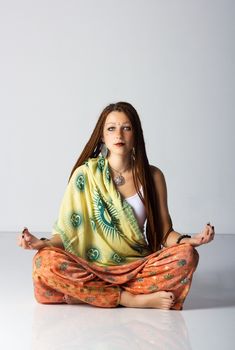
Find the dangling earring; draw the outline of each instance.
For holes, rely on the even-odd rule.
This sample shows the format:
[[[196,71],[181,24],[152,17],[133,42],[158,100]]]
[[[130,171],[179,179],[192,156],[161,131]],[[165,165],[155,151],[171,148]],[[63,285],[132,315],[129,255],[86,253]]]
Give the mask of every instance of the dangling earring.
[[[136,159],[135,155],[136,155],[134,146],[132,149],[132,152],[131,156],[133,161],[137,160]]]
[[[108,154],[108,149],[105,143],[103,143],[101,147],[101,154],[103,158],[106,158]]]

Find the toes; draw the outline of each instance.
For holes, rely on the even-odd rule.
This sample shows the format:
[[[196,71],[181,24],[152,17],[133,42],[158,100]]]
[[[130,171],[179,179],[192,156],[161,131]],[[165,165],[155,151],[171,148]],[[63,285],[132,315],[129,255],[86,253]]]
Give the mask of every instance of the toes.
[[[172,308],[175,303],[175,295],[171,292],[169,292],[169,298],[170,296],[169,303],[169,308],[170,310],[171,306]]]
[[[168,292],[168,296],[169,294],[170,299],[174,300],[175,298],[174,294],[172,292]]]
[[[171,292],[166,292],[166,293],[163,300],[162,301],[162,307],[164,310],[168,310],[172,308],[175,303],[175,297],[173,293]]]
[[[172,308],[170,307],[172,307],[174,303],[170,302],[165,303],[163,305],[163,309],[168,310]]]

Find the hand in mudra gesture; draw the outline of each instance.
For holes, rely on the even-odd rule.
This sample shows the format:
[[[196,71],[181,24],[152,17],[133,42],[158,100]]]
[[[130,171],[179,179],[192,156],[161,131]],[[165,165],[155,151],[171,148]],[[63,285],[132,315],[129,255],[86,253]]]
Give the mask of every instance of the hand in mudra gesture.
[[[18,245],[23,248],[33,250],[33,249],[38,250],[44,247],[44,242],[33,235],[29,232],[27,228],[24,228],[24,229],[20,235],[18,237]]]
[[[195,235],[190,238],[188,238],[184,240],[182,240],[182,243],[188,243],[195,247],[199,246],[203,244],[206,244],[213,240],[215,235],[214,226],[211,226],[211,225],[209,222],[200,233]]]

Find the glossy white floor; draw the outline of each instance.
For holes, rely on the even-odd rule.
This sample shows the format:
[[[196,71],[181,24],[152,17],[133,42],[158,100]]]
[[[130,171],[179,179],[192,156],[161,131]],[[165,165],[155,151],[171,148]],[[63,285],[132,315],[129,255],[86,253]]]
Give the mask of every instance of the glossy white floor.
[[[234,250],[235,235],[217,235],[216,239],[209,245],[199,247],[200,259],[198,268],[195,274],[191,290],[184,307],[184,311],[168,311],[148,309],[129,309],[122,307],[114,309],[104,309],[83,305],[40,305],[34,301],[31,277],[31,262],[34,252],[30,251],[25,251],[15,245],[16,234],[10,233],[0,233],[1,245],[0,264],[1,268],[0,309],[0,349],[67,350],[81,349],[86,350],[117,350],[131,349],[139,350],[158,349],[181,350],[192,349],[196,350],[205,349],[221,349],[226,350],[235,348],[235,258]]]

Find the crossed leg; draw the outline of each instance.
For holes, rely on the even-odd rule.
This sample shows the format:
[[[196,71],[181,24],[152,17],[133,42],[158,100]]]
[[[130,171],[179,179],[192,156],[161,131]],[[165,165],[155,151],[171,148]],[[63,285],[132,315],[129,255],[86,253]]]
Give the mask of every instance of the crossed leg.
[[[145,265],[140,272],[136,274],[126,283],[118,285],[114,283],[109,283],[93,275],[62,252],[51,252],[53,259],[50,255],[50,251],[39,252],[34,259],[34,275],[35,296],[39,303],[61,303],[74,304],[87,303],[95,306],[104,307],[115,307],[121,305],[128,307],[171,309],[181,309],[184,301],[189,291],[193,274],[196,268],[198,261],[198,253],[190,244],[182,244],[162,250],[157,256],[150,257]],[[85,283],[79,284],[82,278]],[[55,266],[51,266],[53,260]]]

